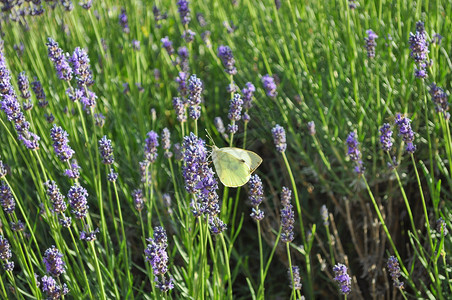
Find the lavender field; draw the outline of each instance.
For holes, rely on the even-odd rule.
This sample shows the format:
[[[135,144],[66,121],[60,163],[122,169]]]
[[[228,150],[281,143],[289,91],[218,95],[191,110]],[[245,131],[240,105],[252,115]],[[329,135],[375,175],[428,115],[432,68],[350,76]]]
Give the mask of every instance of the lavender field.
[[[452,140],[448,99],[452,88],[452,3],[447,0],[392,1],[336,0],[329,1],[255,0],[134,0],[83,0],[79,1],[0,0],[0,291],[0,299],[440,299],[452,299],[451,225],[452,209]]]

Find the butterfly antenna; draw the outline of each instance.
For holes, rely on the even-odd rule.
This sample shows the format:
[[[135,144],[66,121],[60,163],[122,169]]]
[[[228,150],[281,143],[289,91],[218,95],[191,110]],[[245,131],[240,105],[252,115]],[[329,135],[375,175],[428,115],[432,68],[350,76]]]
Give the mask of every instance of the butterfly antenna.
[[[210,140],[213,145],[215,145],[215,144],[212,137],[211,136],[207,130],[206,128],[205,130],[207,134],[208,139]]]

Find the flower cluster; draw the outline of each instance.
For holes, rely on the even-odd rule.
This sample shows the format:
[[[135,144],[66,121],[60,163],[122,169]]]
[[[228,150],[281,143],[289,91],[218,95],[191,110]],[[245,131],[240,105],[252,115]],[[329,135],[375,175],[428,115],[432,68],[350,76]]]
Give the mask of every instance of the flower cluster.
[[[225,72],[231,75],[235,75],[237,72],[237,70],[235,66],[235,60],[232,51],[229,46],[224,46],[222,45],[218,47],[218,55],[222,61],[223,64],[225,68]]]
[[[68,133],[65,131],[60,127],[56,125],[55,125],[51,128],[50,132],[50,136],[53,142],[54,151],[61,161],[66,162],[70,160],[75,152],[71,148],[68,144],[69,140],[68,139]]]
[[[33,82],[31,84],[32,89],[35,94],[36,98],[38,101],[38,106],[42,108],[46,107],[48,105],[48,101],[46,99],[46,95],[43,89],[42,85],[39,80],[35,77]]]
[[[203,89],[203,85],[201,80],[194,74],[190,76],[188,83],[189,83],[188,87],[189,93],[188,101],[189,107],[189,114],[191,118],[195,120],[199,119],[201,112],[201,106],[200,108],[201,100],[201,96]]]
[[[147,133],[147,137],[145,140],[145,145],[144,149],[145,159],[151,163],[154,163],[156,160],[158,155],[157,152],[157,148],[159,145],[158,138],[158,134],[153,131],[151,131]]]
[[[8,166],[0,160],[0,179],[6,176],[8,172]]]
[[[436,85],[435,83],[430,84],[430,88],[429,92],[435,105],[435,109],[437,113],[441,113],[443,114],[445,119],[448,120],[450,119],[450,114],[448,111],[449,109],[448,96],[444,90]]]
[[[416,147],[413,142],[414,142],[414,133],[410,125],[411,121],[410,119],[401,115],[402,114],[397,114],[395,121],[396,125],[398,126],[399,132],[399,136],[401,136],[403,141],[406,143],[406,151],[411,154],[415,152],[416,148]]]
[[[187,96],[188,92],[188,85],[187,87],[188,75],[190,75],[186,72],[179,72],[178,77],[177,76],[175,80],[178,84],[178,91],[180,95],[183,99]]]
[[[361,159],[361,153],[359,149],[358,148],[359,143],[357,140],[357,134],[354,132],[350,132],[347,138],[346,142],[348,146],[348,151],[347,155],[349,156],[350,160],[356,163],[356,165],[354,169],[355,172],[360,175],[363,174],[364,170],[363,163]]]
[[[347,273],[347,268],[344,264],[339,263],[334,266],[333,270],[335,274],[334,280],[337,282],[341,289],[342,294],[344,295],[348,295],[351,291],[351,279],[349,275]]]
[[[415,34],[410,32],[409,40],[411,53],[410,54],[414,60],[416,64],[415,73],[416,78],[427,78],[427,72],[426,68],[428,67],[430,63],[428,60],[428,55],[429,51],[428,48],[428,44],[425,30],[424,23],[419,20],[416,24],[416,30]]]
[[[364,38],[366,44],[365,47],[367,51],[367,54],[368,58],[374,58],[375,56],[375,48],[377,44],[376,43],[375,39],[379,37],[378,36],[373,30],[370,29],[366,31],[367,36],[368,37]]]
[[[69,289],[65,283],[63,285],[59,285],[53,277],[45,275],[41,279],[41,284],[42,282],[41,288],[43,292],[47,294],[48,298],[46,299],[59,299],[63,297],[65,295],[69,293]]]
[[[168,14],[166,13],[167,12],[163,13],[161,11],[158,7],[154,5],[153,8],[153,10],[154,20],[157,28],[160,28],[161,26],[161,24],[159,24],[161,20],[164,20],[168,18]]]
[[[182,25],[186,25],[190,22],[191,18],[190,16],[189,1],[183,0],[179,0],[177,3],[179,15],[180,15]]]
[[[65,169],[64,175],[72,179],[78,179],[80,176],[80,171],[81,167],[80,167],[75,159],[74,158],[71,162],[70,167],[71,168]]]
[[[121,26],[124,33],[128,34],[130,31],[128,23],[128,19],[125,8],[121,8],[121,12],[119,16],[119,23]]]
[[[66,210],[67,206],[66,202],[65,201],[65,196],[61,193],[59,188],[56,183],[56,182],[50,180],[44,183],[46,187],[46,193],[52,205],[52,212],[56,213],[57,214],[62,213]]]
[[[264,198],[263,195],[263,187],[262,182],[259,176],[257,175],[251,175],[249,182],[248,180],[249,191],[248,195],[252,208],[252,212],[250,215],[254,220],[259,221],[263,219],[264,217],[264,211],[260,210],[259,206],[262,202]]]
[[[238,129],[238,124],[237,126],[235,122],[240,120],[241,118],[241,114],[243,102],[241,98],[240,94],[236,93],[233,97],[230,102],[230,107],[228,115],[228,117],[231,121],[231,124],[228,125],[228,132],[232,134],[236,133]]]
[[[390,151],[393,145],[392,139],[392,135],[393,133],[391,129],[391,125],[387,123],[385,123],[381,126],[380,131],[380,141],[383,151]]]
[[[0,259],[5,262],[3,266],[6,271],[12,271],[14,267],[14,262],[8,260],[10,260],[12,256],[12,250],[11,252],[9,241],[1,235],[0,236]]]
[[[101,156],[103,160],[101,161],[105,164],[110,165],[114,163],[114,158],[112,144],[111,140],[107,139],[106,135],[100,139],[98,143],[99,145],[99,151]]]
[[[172,103],[173,103],[173,107],[175,111],[177,120],[182,123],[186,121],[187,119],[186,115],[185,114],[185,106],[183,101],[178,97],[174,97]]]
[[[171,146],[171,143],[170,138],[171,134],[168,128],[165,127],[162,131],[161,137],[162,143],[162,148],[163,148],[165,152],[164,154],[165,158],[171,158],[173,154],[170,150]]]
[[[62,80],[69,81],[72,79],[73,71],[67,59],[67,54],[65,54],[63,50],[59,47],[58,43],[49,37],[46,44],[48,49],[48,55],[54,65],[58,78]]]
[[[277,95],[278,94],[276,90],[277,88],[277,86],[273,77],[273,76],[267,74],[262,77],[261,80],[267,95],[268,96],[272,98],[275,98]]]
[[[168,246],[167,235],[163,227],[154,227],[154,233],[153,238],[146,239],[149,243],[144,251],[146,258],[146,260],[150,263],[153,270],[153,274],[156,276],[155,279],[156,285],[161,291],[165,292],[169,290],[174,288],[174,284],[172,282],[172,277],[169,277],[169,280],[166,280],[165,275],[168,270],[168,254],[166,250]]]
[[[388,269],[392,278],[394,287],[401,289],[403,289],[404,283],[399,281],[399,277],[401,276],[400,271],[399,263],[396,257],[392,256],[390,257],[389,258],[387,264]]]
[[[162,45],[170,56],[174,54],[175,51],[172,45],[172,41],[169,40],[168,36],[163,37],[161,40]]]
[[[241,90],[243,95],[243,108],[244,108],[246,112],[243,115],[243,119],[246,123],[247,122],[251,119],[250,118],[248,114],[248,110],[252,107],[253,103],[252,104],[253,96],[253,95],[255,91],[256,90],[254,85],[250,82],[247,82],[245,87]]]
[[[188,29],[183,32],[182,37],[185,41],[187,43],[189,43],[193,41],[195,37],[196,33],[189,29]]]
[[[180,65],[182,70],[183,71],[178,74],[183,73],[188,73],[189,69],[189,55],[188,48],[184,46],[185,47],[182,47],[178,48],[178,53],[180,61],[179,62]],[[184,76],[187,77],[187,75]],[[176,81],[178,81],[177,78]]]
[[[20,96],[24,99],[26,100],[30,98],[31,96],[29,89],[29,82],[28,78],[25,73],[26,72],[21,72],[18,76],[18,81],[17,79],[18,85],[18,87],[20,92]],[[29,110],[33,106],[31,102],[31,107],[28,106],[26,107],[24,102],[24,107],[23,105],[24,110]]]
[[[144,200],[143,191],[140,189],[136,189],[132,191],[132,196],[135,209],[140,212],[144,207]]]
[[[275,147],[276,145],[276,150],[281,153],[285,151],[287,147],[286,138],[286,134],[284,128],[277,124],[271,131],[273,136]]]
[[[3,52],[0,48],[0,109],[6,114],[7,120],[13,123],[19,139],[29,150],[35,150],[39,148],[39,143],[40,137],[29,131],[30,124],[26,120],[19,103],[14,89],[11,83],[11,77],[9,69],[8,70]]]
[[[75,74],[79,88],[83,89],[83,87],[92,85],[94,82],[92,76],[92,72],[90,68],[90,60],[85,50],[79,47],[77,47],[74,51],[72,55],[69,60],[72,65],[74,74]]]
[[[292,194],[291,190],[286,187],[282,187],[281,202],[283,207],[281,210],[281,224],[282,228],[281,239],[282,242],[287,243],[293,241],[294,237],[293,228],[294,230],[294,223],[295,223],[293,207],[291,203],[291,194]]]
[[[51,275],[55,277],[59,277],[62,273],[65,273],[65,263],[62,258],[63,258],[63,254],[53,245],[52,247],[46,250],[44,254],[43,261],[46,267],[47,272],[51,274]]]
[[[294,289],[297,290],[301,290],[302,286],[301,282],[300,269],[298,266],[292,266],[292,273],[289,268],[288,273],[289,280],[291,281],[291,282],[289,286]],[[293,276],[293,282],[292,279],[292,274]]]
[[[69,203],[72,209],[71,213],[75,214],[76,218],[79,219],[85,218],[87,214],[89,206],[88,207],[87,201],[88,193],[86,189],[81,186],[78,183],[73,186],[70,189],[67,196],[69,200]]]
[[[7,184],[2,181],[0,184],[0,204],[5,212],[9,214],[13,213],[15,208],[15,201],[12,193],[10,188]]]

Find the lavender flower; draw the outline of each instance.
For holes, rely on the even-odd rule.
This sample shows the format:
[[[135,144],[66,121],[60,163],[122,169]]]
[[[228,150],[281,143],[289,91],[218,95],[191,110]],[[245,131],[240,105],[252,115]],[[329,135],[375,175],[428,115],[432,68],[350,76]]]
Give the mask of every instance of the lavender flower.
[[[211,39],[210,41],[211,32],[208,30],[205,31],[201,33],[201,37],[207,48],[211,48],[212,46]]]
[[[52,204],[52,211],[57,214],[62,213],[66,210],[67,206],[65,201],[64,200],[65,196],[61,194],[60,190],[56,183],[56,182],[50,180],[46,182],[43,184],[47,187],[46,193],[49,198],[49,199]]]
[[[170,135],[170,131],[167,129],[169,128],[164,128],[161,135],[162,137],[162,147],[165,151],[164,155],[166,159],[167,158],[171,158],[173,154],[170,150],[169,152],[171,146]]]
[[[441,217],[437,220],[436,225],[436,230],[441,234],[445,236],[448,234],[447,224],[446,223],[442,217]]]
[[[162,44],[165,49],[170,56],[174,54],[175,51],[172,45],[172,43],[167,36],[163,38],[162,37],[161,42]]]
[[[190,76],[189,81],[188,90],[189,88],[189,95],[188,99],[189,109],[189,114],[191,118],[195,120],[199,119],[201,112],[201,107],[199,106],[201,103],[201,96],[203,88],[203,85],[201,80],[194,74]]]
[[[184,72],[179,72],[179,76],[177,77],[176,77],[175,81],[179,84],[178,89],[180,96],[184,98],[188,93],[187,81],[188,79],[188,73]]]
[[[279,10],[281,7],[281,0],[276,0],[274,1],[276,9]]]
[[[314,121],[311,121],[307,123],[308,134],[312,136],[314,136],[316,134],[316,130]]]
[[[99,127],[103,127],[105,123],[105,116],[103,114],[99,113],[96,113],[92,116],[94,116],[95,124],[95,125]]]
[[[248,183],[249,187],[249,197],[248,195],[252,208],[252,212],[250,215],[254,220],[259,221],[263,219],[264,217],[264,213],[263,211],[259,209],[259,206],[262,202],[264,197],[263,196],[263,187],[262,182],[259,176],[257,175],[252,175]]]
[[[61,127],[54,125],[50,132],[50,136],[53,142],[54,151],[61,161],[66,162],[70,160],[75,152],[69,147],[68,142],[69,142],[68,137],[68,133],[61,128]]]
[[[185,187],[188,193],[193,194],[197,193],[198,187],[198,183],[202,180],[203,166],[203,162],[207,161],[207,152],[205,148],[205,142],[192,133],[188,136],[184,137],[183,146],[184,151],[183,157],[185,164],[182,168],[184,180],[185,180]]]
[[[356,8],[358,5],[357,0],[350,0],[348,1],[349,5],[349,8],[352,10],[356,9]]]
[[[198,22],[201,27],[205,27],[207,24],[207,23],[203,14],[199,12],[196,15]]]
[[[0,160],[0,179],[6,176],[8,172],[8,166]]]
[[[11,220],[10,224],[9,222],[11,230],[14,232],[24,231],[25,227],[25,224],[20,220],[18,220],[16,224],[16,222],[12,222]]]
[[[438,33],[434,33],[436,34],[433,34],[432,40],[431,42],[432,44],[441,45],[441,42],[443,38],[443,36],[442,36]]]
[[[135,209],[140,212],[144,207],[144,200],[143,191],[140,189],[136,189],[132,192],[132,196]]]
[[[110,165],[114,163],[114,158],[112,144],[111,140],[107,139],[107,137],[105,136],[99,140],[99,151],[101,156],[103,160],[101,161],[105,164]]]
[[[79,219],[86,217],[88,211],[89,205],[88,207],[87,201],[88,193],[86,189],[81,186],[77,183],[75,185],[71,187],[69,191],[67,196],[69,200],[69,203],[72,209],[72,213],[75,214],[76,218]]]
[[[149,183],[151,183],[151,179],[148,173],[148,168],[150,164],[150,162],[149,161],[145,159],[145,160],[140,162],[139,164],[140,166],[141,182],[146,183],[146,181]]]
[[[138,51],[141,49],[140,45],[140,41],[138,40],[132,40],[132,46],[133,50]]]
[[[190,22],[191,18],[190,16],[189,1],[183,0],[179,0],[177,3],[179,15],[180,15],[182,25],[186,25]]]
[[[46,299],[59,299],[63,296],[69,293],[69,290],[66,284],[61,285],[61,286],[57,283],[53,277],[45,275],[41,278],[42,286],[41,288],[43,292],[47,294],[48,298]]]
[[[25,72],[21,72],[18,77],[18,85],[21,96],[24,99],[29,99],[31,96],[29,89],[29,82]]]
[[[166,291],[173,288],[174,286],[172,283],[172,278],[169,279],[169,283],[166,283],[165,275],[168,270],[168,255],[166,249],[168,247],[167,236],[165,231],[163,227],[154,227],[154,234],[153,238],[146,239],[149,243],[144,251],[147,260],[151,265],[153,272],[156,277],[156,284],[162,291]],[[163,279],[163,282],[159,281],[159,277]]]
[[[42,108],[46,107],[48,105],[48,101],[46,100],[46,96],[44,91],[42,85],[39,80],[35,77],[33,82],[31,84],[32,89],[35,94],[36,98],[38,101],[38,106],[40,106]]]
[[[246,87],[242,89],[243,99],[243,108],[247,110],[251,108],[252,106],[252,101],[253,95],[255,91],[256,90],[254,85],[250,82],[246,82]]]
[[[389,271],[392,278],[394,287],[401,289],[403,289],[404,283],[399,281],[399,277],[401,276],[400,271],[399,263],[396,257],[392,256],[390,256],[388,260],[387,265]]]
[[[65,170],[64,175],[72,179],[78,179],[80,176],[80,171],[81,167],[80,167],[75,159],[71,161],[70,168],[66,169]]]
[[[342,294],[344,295],[348,295],[351,291],[351,279],[349,275],[347,273],[347,268],[344,264],[339,263],[334,266],[333,270],[335,274],[334,280],[337,282],[341,289]]]
[[[183,155],[182,150],[180,143],[175,143],[173,146],[174,153],[175,159],[175,160],[180,161],[184,160],[183,159]]]
[[[326,207],[326,205],[322,205],[320,211],[321,217],[323,221],[323,225],[326,226],[328,226],[329,225],[328,216],[329,215],[328,210]]]
[[[273,137],[276,148],[277,151],[281,153],[285,151],[287,147],[286,138],[286,134],[284,128],[277,124],[272,130],[271,132],[272,132]]]
[[[90,109],[96,106],[96,102],[97,96],[95,93],[90,90],[86,89],[82,89],[80,101],[83,105],[83,109],[89,114],[91,112]]]
[[[55,69],[57,73],[58,78],[62,80],[69,81],[72,79],[73,71],[67,59],[67,56],[59,46],[58,43],[49,37],[46,44],[48,49],[48,57],[52,60]]]
[[[272,98],[275,98],[277,95],[278,94],[276,90],[277,88],[275,81],[273,77],[267,74],[261,78],[261,80],[267,95],[268,96]]]
[[[55,119],[55,118],[52,113],[48,114],[44,114],[44,116],[47,122],[49,123],[53,123]]]
[[[188,48],[184,46],[185,47],[181,47],[178,49],[178,53],[180,60],[180,65],[183,72],[180,72],[179,74],[180,76],[180,73],[184,73],[185,74],[185,78],[183,79],[186,83],[186,79],[188,76],[188,74],[186,74],[189,70],[189,55]],[[176,82],[179,82],[177,78],[176,77]]]
[[[295,223],[293,207],[290,202],[291,200],[291,196],[292,192],[287,187],[283,187],[281,197],[281,203],[283,207],[281,210],[281,224],[282,228],[281,239],[282,242],[287,243],[293,241],[294,237],[293,228],[294,230],[294,223]]]
[[[235,59],[234,59],[232,51],[229,46],[224,46],[222,45],[218,47],[218,55],[222,62],[225,68],[225,72],[231,75],[235,75],[237,72],[237,70],[235,66]]]
[[[46,269],[48,273],[55,277],[59,277],[61,274],[66,272],[65,267],[65,263],[63,260],[63,254],[53,245],[52,247],[46,250],[44,254],[43,261],[46,266]]]
[[[24,111],[28,111],[32,109],[34,105],[32,99],[28,99],[28,101],[24,101],[22,104],[22,108]]]
[[[302,286],[301,281],[300,270],[298,266],[292,266],[292,274],[291,273],[289,268],[288,272],[288,276],[291,283],[289,284],[290,288],[292,288],[296,290],[301,290]],[[292,275],[293,273],[293,283],[292,280]]]
[[[84,240],[88,242],[92,242],[92,241],[96,240],[96,234],[100,232],[99,228],[97,228],[93,231],[89,232],[81,231],[80,234],[80,240]]]
[[[185,106],[183,102],[181,101],[179,97],[174,97],[173,100],[173,105],[176,115],[177,120],[182,123],[186,121],[187,119],[185,113]]]
[[[448,96],[444,90],[436,85],[435,83],[430,84],[430,88],[429,92],[435,105],[435,109],[437,113],[442,113],[447,121],[450,117],[450,112],[446,112],[449,110]]]
[[[415,73],[416,78],[426,78],[427,76],[426,68],[429,64],[428,59],[428,54],[429,52],[428,47],[428,43],[426,39],[426,34],[423,22],[419,21],[416,24],[416,30],[415,34],[410,32],[409,40],[411,52],[410,55],[414,60],[416,64]]]
[[[367,51],[367,54],[368,58],[374,58],[375,56],[375,48],[377,44],[376,43],[375,39],[379,37],[378,36],[373,30],[370,29],[366,31],[367,37],[365,38],[364,39],[366,43],[365,47]]]
[[[128,19],[125,8],[121,8],[121,12],[119,16],[119,24],[120,24],[122,28],[124,33],[128,34],[130,31],[128,23]]]
[[[415,152],[416,148],[417,147],[413,144],[414,138],[414,133],[410,126],[411,120],[408,118],[404,117],[400,114],[397,114],[395,122],[395,124],[397,124],[399,131],[399,136],[401,136],[403,141],[406,143],[406,151],[411,154]]]
[[[157,153],[157,147],[159,146],[158,139],[159,136],[153,131],[151,131],[147,133],[147,137],[145,140],[145,147],[144,151],[146,160],[147,160],[151,163],[155,162],[157,158],[158,154]]]
[[[111,182],[116,182],[116,181],[118,178],[118,173],[115,173],[113,167],[112,169],[111,167],[110,172],[107,176],[107,180]]]
[[[390,151],[392,147],[393,144],[392,139],[392,132],[390,124],[386,123],[385,123],[381,126],[380,131],[380,140],[381,146],[384,151]]]
[[[60,225],[63,227],[68,228],[71,226],[72,222],[72,221],[71,217],[67,217],[63,215],[59,220],[58,219]]]
[[[4,265],[3,266],[6,271],[12,271],[14,267],[14,262],[8,260],[10,260],[12,256],[12,250],[11,252],[9,241],[1,235],[0,236],[0,259],[4,261]]]
[[[9,186],[5,183],[2,181],[0,184],[0,204],[5,212],[9,214],[13,213],[15,208],[15,201],[12,193]]]
[[[226,89],[227,93],[236,93],[239,89],[239,87],[234,83],[236,82],[233,82],[229,84],[228,85]]]
[[[185,41],[186,43],[190,43],[194,40],[196,33],[189,29],[188,29],[184,31],[182,37]]]
[[[347,138],[346,142],[348,146],[348,151],[347,155],[349,156],[350,160],[356,163],[356,165],[354,169],[355,172],[360,175],[363,174],[364,170],[363,163],[361,159],[361,153],[359,149],[358,148],[359,143],[357,140],[356,133],[351,131]]]
[[[231,121],[231,124],[228,125],[228,129],[229,133],[233,134],[237,132],[238,128],[238,127],[235,123],[235,122],[240,120],[241,118],[241,114],[243,102],[241,99],[240,94],[236,93],[238,94],[234,94],[234,96],[231,100],[230,103],[230,107],[228,115],[228,117]]]
[[[90,60],[85,50],[79,47],[77,47],[74,51],[72,55],[69,60],[73,68],[73,72],[76,76],[77,82],[80,87],[89,86],[93,84],[94,82],[92,78],[92,72],[90,68]]]

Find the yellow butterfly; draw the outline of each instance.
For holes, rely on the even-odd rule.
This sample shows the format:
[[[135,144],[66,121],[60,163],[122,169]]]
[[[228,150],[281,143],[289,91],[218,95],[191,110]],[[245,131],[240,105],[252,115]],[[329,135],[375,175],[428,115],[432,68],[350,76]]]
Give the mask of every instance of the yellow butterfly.
[[[252,173],[256,170],[263,160],[259,155],[251,151],[233,147],[219,148],[213,144],[212,149],[212,159],[218,176],[223,185],[230,187],[238,187],[242,186],[248,182]]]

